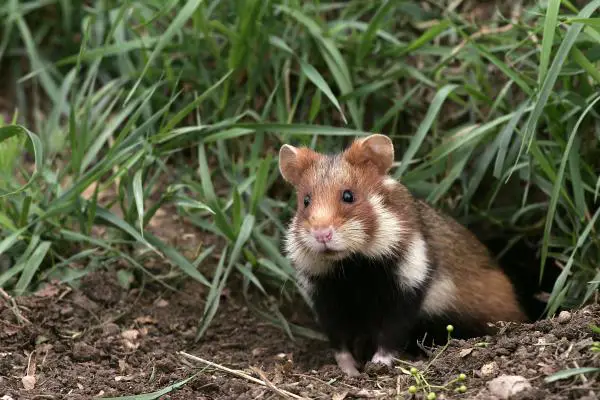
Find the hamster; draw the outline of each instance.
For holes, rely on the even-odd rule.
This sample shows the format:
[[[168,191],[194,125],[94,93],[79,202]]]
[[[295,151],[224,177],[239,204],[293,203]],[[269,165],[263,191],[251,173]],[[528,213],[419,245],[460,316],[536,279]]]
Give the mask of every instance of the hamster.
[[[284,240],[285,252],[297,272],[299,287],[305,292],[334,353],[337,365],[347,376],[358,376],[368,361],[391,366],[394,358],[420,334],[438,329],[445,337],[447,324],[454,325],[453,337],[470,337],[488,334],[489,322],[506,321],[526,321],[527,317],[519,304],[512,284],[493,259],[487,248],[464,226],[411,195],[407,188],[388,174],[394,161],[394,148],[391,139],[381,133],[354,140],[348,148],[337,154],[322,154],[305,147],[296,147],[286,144],[279,149],[279,171],[284,180],[294,188],[297,199],[297,210],[288,226]]]

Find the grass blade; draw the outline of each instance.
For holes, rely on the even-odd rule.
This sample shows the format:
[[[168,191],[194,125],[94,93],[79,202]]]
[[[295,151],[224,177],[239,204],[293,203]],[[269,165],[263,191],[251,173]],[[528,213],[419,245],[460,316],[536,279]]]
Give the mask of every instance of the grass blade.
[[[190,277],[205,285],[210,287],[211,283],[207,280],[205,276],[197,270],[197,266],[192,265],[188,260],[173,247],[165,244],[161,240],[150,233],[146,232],[145,239],[160,251],[178,267]],[[202,261],[201,259],[198,264]]]
[[[143,238],[144,234],[144,193],[142,183],[142,176],[143,170],[139,169],[135,174],[133,180],[133,192],[140,225],[140,234]]]
[[[21,186],[19,189],[6,193],[0,193],[0,198],[8,196],[11,196],[24,191],[32,185],[35,179],[42,169],[44,158],[44,153],[41,139],[35,134],[31,132],[21,125],[9,125],[7,126],[0,127],[0,143],[14,136],[21,134],[26,134],[31,142],[33,147],[35,162],[35,168],[34,172],[25,185]]]
[[[548,209],[544,230],[540,262],[540,283],[543,277],[545,264],[548,254],[548,250],[550,239],[550,235],[553,223],[555,219],[555,214],[561,189],[563,188],[562,184],[567,162],[572,154],[571,149],[580,125],[593,107],[600,99],[600,95],[598,95],[588,106],[582,113],[572,131],[570,135],[564,152],[553,188]]]
[[[51,242],[47,241],[41,241],[33,253],[26,262],[22,271],[19,279],[15,286],[15,294],[18,296],[22,295],[30,284],[34,276],[49,250],[52,244]]]
[[[170,42],[172,38],[183,26],[204,0],[188,0],[185,5],[178,12],[174,20],[169,25],[167,29],[157,42],[139,77],[127,96],[123,104],[127,104],[137,89],[143,78],[147,72],[151,64],[154,60],[162,51],[165,46]]]
[[[562,370],[555,373],[549,376],[544,379],[546,383],[549,383],[564,379],[566,379],[576,375],[580,375],[589,373],[600,372],[600,368],[588,367],[584,367],[580,368],[574,368]]]
[[[584,25],[578,23],[570,26],[560,46],[541,87],[535,106],[527,122],[525,129],[524,136],[520,152],[520,154],[527,142],[529,147],[534,136],[536,127],[546,105],[564,63],[571,49],[575,43]],[[596,0],[589,3],[579,14],[580,17],[585,18],[589,17],[595,9],[600,6],[600,0]]]
[[[433,124],[447,96],[459,86],[455,84],[449,84],[440,89],[434,98],[429,108],[425,117],[419,126],[408,147],[403,157],[400,165],[393,176],[398,180],[406,170],[420,147],[427,133]]]
[[[180,388],[195,377],[196,375],[187,378],[166,387],[156,391],[149,393],[136,395],[116,397],[97,397],[94,399],[103,400],[156,400],[169,393]]]
[[[549,0],[548,2],[546,14],[542,39],[542,45],[538,75],[538,83],[541,85],[546,76],[552,49],[554,37],[557,25],[559,8],[561,1],[559,0]]]

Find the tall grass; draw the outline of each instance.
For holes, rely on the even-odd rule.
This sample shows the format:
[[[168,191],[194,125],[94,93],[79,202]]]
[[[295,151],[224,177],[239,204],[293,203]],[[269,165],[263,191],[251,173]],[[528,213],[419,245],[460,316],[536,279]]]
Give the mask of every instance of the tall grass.
[[[76,284],[78,278],[97,268],[123,261],[130,267],[123,272],[155,280],[171,288],[174,282],[145,267],[148,257],[158,257],[209,288],[197,335],[201,338],[219,308],[220,294],[233,274],[243,278],[245,291],[252,290],[290,300],[294,294],[293,269],[281,253],[281,237],[294,208],[288,189],[278,177],[276,153],[281,143],[306,144],[322,150],[337,150],[353,136],[379,131],[392,137],[398,149],[394,174],[414,192],[468,224],[481,223],[491,232],[508,232],[507,244],[528,238],[539,248],[539,278],[549,266],[560,270],[546,309],[551,316],[559,306],[576,307],[595,295],[600,281],[600,245],[596,229],[600,187],[599,142],[600,26],[597,16],[600,0],[584,2],[584,8],[570,1],[483,3],[475,6],[459,1],[309,2],[272,0],[88,2],[10,0],[0,8],[2,27],[0,58],[5,80],[5,102],[18,110],[18,124],[0,128],[0,155],[4,177],[0,202],[0,256],[9,261],[0,273],[0,287],[23,295],[52,277]],[[178,213],[209,234],[218,236],[224,245],[197,249],[195,258],[148,232],[148,224],[161,205],[174,204]],[[314,334],[289,323],[273,305],[256,309],[291,333]],[[17,139],[24,143],[29,162],[12,165]],[[114,190],[110,204],[100,204],[99,194]],[[208,256],[217,251],[219,264],[210,265]],[[98,226],[110,227],[108,235],[95,234]],[[490,12],[490,18],[474,18],[482,12]]]

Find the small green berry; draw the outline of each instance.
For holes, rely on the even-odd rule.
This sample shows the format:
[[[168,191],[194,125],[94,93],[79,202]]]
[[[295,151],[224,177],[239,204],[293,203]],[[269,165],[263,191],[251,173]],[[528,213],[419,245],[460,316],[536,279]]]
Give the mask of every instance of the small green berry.
[[[411,386],[408,388],[408,392],[411,394],[415,394],[417,391],[417,390],[416,386]]]
[[[463,393],[465,393],[467,389],[468,388],[464,385],[462,385],[458,388],[458,392]]]
[[[448,333],[452,333],[454,329],[453,325],[447,325],[446,330],[447,328]]]
[[[417,374],[418,372],[417,368],[413,367],[411,367],[410,372],[412,376],[413,374],[413,376]]]
[[[427,396],[427,400],[435,400],[436,398],[436,394],[434,392],[430,392]]]
[[[458,378],[460,381],[464,381],[466,379],[466,375],[464,373],[460,373],[462,374],[459,374]]]

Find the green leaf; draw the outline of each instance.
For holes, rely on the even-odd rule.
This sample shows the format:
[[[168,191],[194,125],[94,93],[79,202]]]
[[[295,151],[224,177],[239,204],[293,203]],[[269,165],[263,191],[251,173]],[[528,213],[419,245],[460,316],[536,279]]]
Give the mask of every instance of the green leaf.
[[[310,64],[306,62],[295,54],[291,48],[280,38],[275,36],[270,36],[270,43],[274,46],[291,54],[299,63],[302,71],[305,75],[319,90],[325,94],[334,105],[340,113],[345,123],[347,123],[347,120],[339,103],[328,84],[319,72]]]
[[[268,175],[270,170],[271,160],[271,156],[269,155],[261,162],[256,173],[256,179],[254,183],[253,188],[250,204],[250,211],[249,211],[252,215],[256,215],[257,208],[259,203],[262,199],[267,189],[267,185]]]
[[[11,248],[14,243],[16,243],[20,236],[24,234],[31,224],[26,226],[25,226],[6,237],[0,242],[0,255],[4,253],[9,249]]]
[[[170,43],[173,36],[180,31],[186,22],[193,14],[203,1],[204,0],[188,0],[184,6],[176,13],[176,17],[174,19],[168,26],[165,32],[162,34],[144,67],[140,74],[139,78],[133,86],[126,98],[124,102],[126,105],[135,92],[153,61],[162,51],[165,46]]]
[[[432,26],[428,29],[419,37],[395,54],[395,57],[399,57],[409,53],[423,46],[435,38],[439,35],[450,26],[450,21],[446,20],[442,20],[437,24]]]
[[[324,125],[294,124],[266,123],[240,123],[233,125],[234,127],[252,129],[258,131],[273,132],[278,134],[299,135],[311,135],[334,136],[366,136],[371,133],[364,131],[351,129]]]
[[[549,376],[544,379],[546,383],[549,383],[564,379],[566,379],[576,375],[591,373],[596,372],[600,372],[600,368],[588,367],[584,367],[580,368],[574,368],[562,370],[555,373]]]
[[[183,386],[197,375],[192,376],[168,386],[160,390],[145,394],[133,395],[129,396],[113,397],[95,397],[95,399],[102,400],[153,400],[158,399],[167,394]]]
[[[459,86],[455,84],[449,84],[440,89],[436,94],[430,106],[424,119],[419,126],[409,145],[408,149],[405,152],[400,165],[397,169],[394,175],[395,178],[399,179],[409,166],[409,163],[412,161],[439,112],[445,100],[452,91],[456,89]]]
[[[219,87],[230,77],[234,70],[230,70],[220,79],[214,84],[197,97],[190,103],[184,107],[175,115],[171,118],[167,124],[161,131],[166,133],[170,131],[180,122],[193,110],[197,107],[211,94]]]
[[[133,192],[139,220],[140,226],[140,234],[143,238],[144,234],[144,193],[142,185],[142,176],[143,170],[139,169],[135,174],[133,180]]]
[[[15,292],[17,296],[22,295],[28,287],[32,280],[34,276],[49,250],[52,244],[51,242],[47,241],[41,241],[33,253],[25,263],[24,267],[22,271],[19,279],[15,286]]]
[[[370,51],[373,42],[381,24],[384,18],[387,16],[390,9],[395,3],[393,0],[384,0],[381,4],[370,22],[366,31],[363,36],[356,54],[356,61],[361,62]]]
[[[35,170],[34,172],[25,185],[14,191],[7,193],[0,193],[0,198],[14,195],[23,191],[32,185],[35,179],[42,169],[44,158],[44,154],[42,142],[38,136],[20,125],[8,125],[0,127],[0,143],[14,136],[21,134],[26,134],[31,142],[33,147],[35,162]]]
[[[206,331],[216,312],[220,301],[219,300],[230,272],[237,261],[243,247],[251,235],[256,218],[252,215],[246,215],[243,222],[237,238],[235,242],[231,253],[229,257],[229,261],[221,279],[220,273],[223,269],[224,255],[220,261],[217,270],[219,273],[215,272],[215,276],[213,280],[211,291],[209,293],[200,328],[197,333],[196,340],[200,339]]]
[[[565,266],[555,281],[553,287],[549,300],[546,306],[546,312],[552,316],[561,304],[561,293],[565,293],[568,285],[567,278],[571,272],[572,266],[575,260],[575,255],[578,249],[585,243],[597,220],[600,215],[600,208],[598,208],[583,231],[578,237],[577,242],[569,257]]]
[[[112,225],[126,233],[130,235],[139,242],[144,244],[154,251],[160,254],[155,247],[150,244],[146,239],[129,224],[121,218],[102,207],[97,206],[96,211],[96,217]]]
[[[547,8],[542,39],[542,47],[540,55],[540,61],[538,75],[538,81],[540,85],[544,81],[548,67],[552,49],[555,32],[557,24],[559,10],[561,1],[559,0],[549,0]]]
[[[523,142],[519,153],[521,153],[525,145],[530,146],[533,139],[538,122],[544,110],[563,65],[568,55],[576,41],[584,24],[577,23],[569,26],[566,35],[559,48],[541,87],[535,106],[528,120],[525,128]],[[589,3],[579,14],[580,17],[589,17],[595,9],[600,6],[600,0],[596,0]]]
[[[571,154],[571,148],[573,144],[580,125],[593,107],[600,99],[600,95],[598,95],[581,114],[571,133],[562,157],[558,173],[554,183],[545,223],[540,262],[540,283],[542,279],[544,271],[545,264],[548,254],[548,250],[550,239],[551,230],[555,219],[555,214],[561,189],[563,189],[563,179],[567,163]]]
[[[198,271],[195,266],[190,263],[186,258],[173,247],[166,244],[161,240],[150,233],[146,232],[145,239],[160,251],[178,267],[189,276],[199,282],[207,286],[211,285],[209,281],[205,278],[203,274]]]

